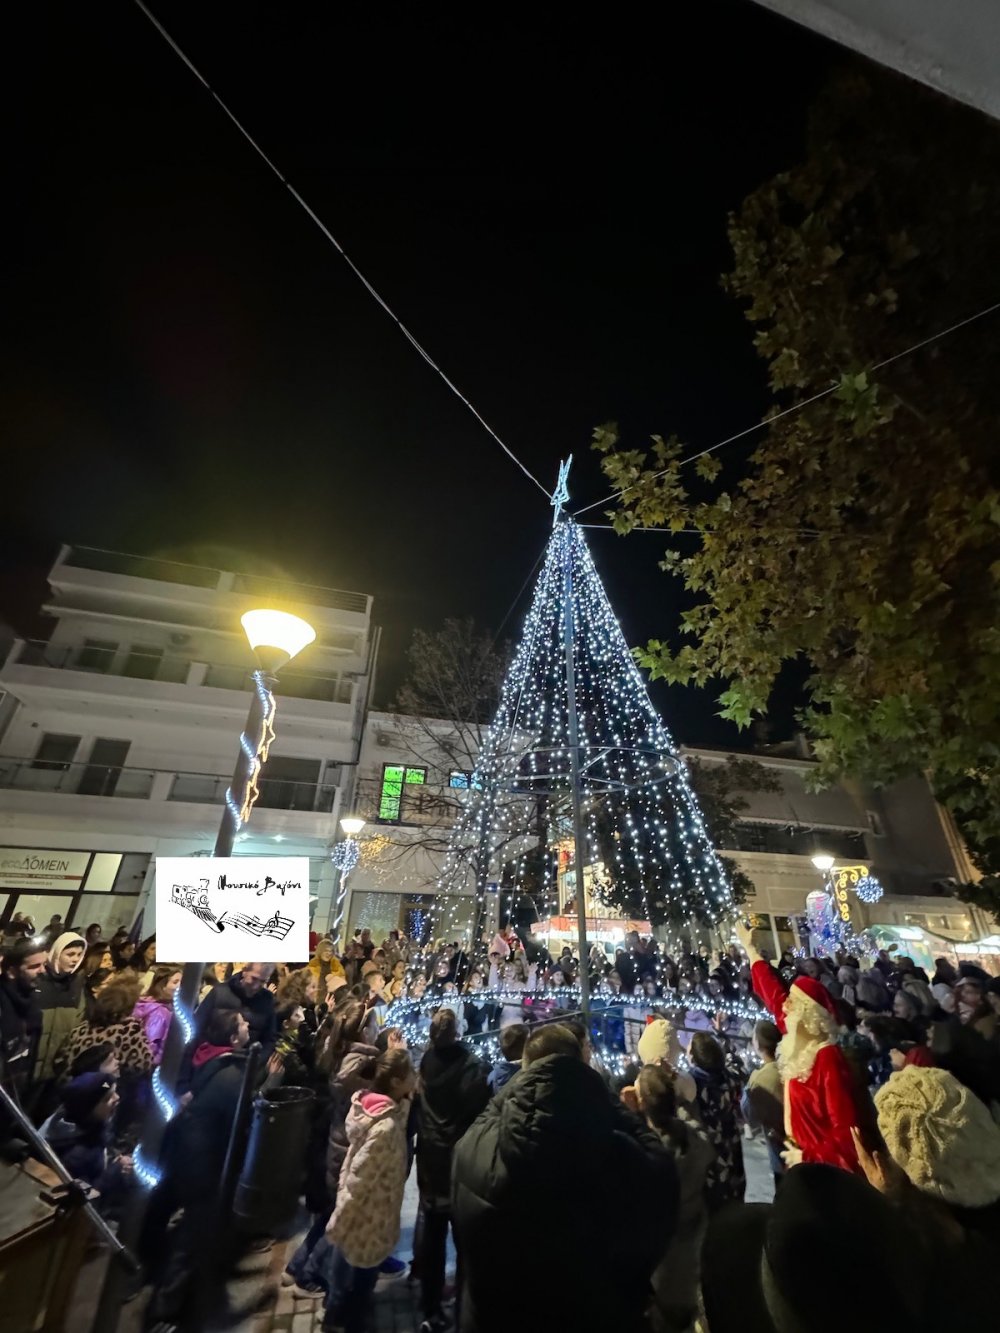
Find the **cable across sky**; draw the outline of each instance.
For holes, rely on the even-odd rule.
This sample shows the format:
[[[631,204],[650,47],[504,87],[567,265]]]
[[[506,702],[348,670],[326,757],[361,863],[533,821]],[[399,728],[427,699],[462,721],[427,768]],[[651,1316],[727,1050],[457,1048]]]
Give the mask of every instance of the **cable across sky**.
[[[550,492],[516,455],[402,322],[346,251],[324,222],[268,156],[231,109],[142,0],[134,1],[171,48],[212,97],[254,151],[336,250],[367,291],[395,324],[407,340],[517,467],[548,499]]]
[[[178,57],[212,97],[249,145],[331,244],[371,296],[389,317],[410,344],[523,474],[549,499],[550,491],[516,455],[398,317],[319,216],[260,146],[221,96],[215,90],[143,0],[134,0],[138,7]],[[681,460],[679,467],[695,462],[835,392],[841,381],[834,381],[826,388],[728,437]],[[1000,300],[903,350],[867,368],[867,373],[871,374],[1000,309]],[[574,511],[571,516],[575,518],[620,498],[636,487],[630,486],[613,492]],[[668,468],[653,474],[651,481],[667,474]]]

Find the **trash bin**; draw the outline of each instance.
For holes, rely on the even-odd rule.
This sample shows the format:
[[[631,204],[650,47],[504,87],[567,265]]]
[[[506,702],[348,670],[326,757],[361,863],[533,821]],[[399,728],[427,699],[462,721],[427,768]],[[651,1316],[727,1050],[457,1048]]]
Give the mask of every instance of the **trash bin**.
[[[290,1086],[263,1092],[255,1099],[247,1149],[234,1200],[234,1216],[240,1230],[251,1234],[274,1235],[294,1217],[302,1185],[314,1106],[314,1095],[311,1090]]]

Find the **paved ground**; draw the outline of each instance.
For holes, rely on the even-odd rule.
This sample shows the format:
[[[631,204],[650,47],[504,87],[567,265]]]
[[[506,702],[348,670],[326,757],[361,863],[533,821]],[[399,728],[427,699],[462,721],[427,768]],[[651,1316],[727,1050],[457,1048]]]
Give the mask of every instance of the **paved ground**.
[[[229,1324],[225,1333],[318,1333],[322,1325],[323,1305],[294,1299],[289,1289],[280,1287],[281,1273],[305,1231],[305,1218],[302,1226],[289,1241],[277,1242],[268,1253],[248,1256],[227,1289],[233,1311],[255,1309]],[[373,1327],[376,1333],[414,1333],[420,1326],[419,1285],[404,1277],[381,1280],[376,1291]],[[96,1302],[105,1262],[101,1255],[95,1255],[81,1275],[76,1306],[67,1333],[93,1333]],[[768,1202],[773,1196],[773,1184],[763,1140],[743,1140],[748,1202]],[[408,1262],[412,1256],[412,1242],[417,1203],[414,1172],[407,1184],[397,1256]],[[147,1293],[123,1308],[116,1333],[141,1333]],[[449,1278],[453,1276],[454,1252],[449,1244]]]

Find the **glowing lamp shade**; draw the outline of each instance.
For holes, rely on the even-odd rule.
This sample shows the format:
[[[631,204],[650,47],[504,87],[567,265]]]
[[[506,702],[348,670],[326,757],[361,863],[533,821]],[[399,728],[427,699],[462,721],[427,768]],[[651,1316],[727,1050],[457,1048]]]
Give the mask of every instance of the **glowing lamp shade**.
[[[316,632],[306,621],[290,613],[268,609],[246,611],[241,617],[241,622],[251,647],[266,669],[276,669],[298,654],[302,649],[315,640]]]
[[[340,819],[340,825],[342,829],[347,836],[352,838],[357,836],[363,829],[366,821],[362,818],[354,816],[348,816]]]
[[[828,854],[818,853],[812,856],[812,863],[816,869],[822,872],[827,872],[834,866],[834,857]]]

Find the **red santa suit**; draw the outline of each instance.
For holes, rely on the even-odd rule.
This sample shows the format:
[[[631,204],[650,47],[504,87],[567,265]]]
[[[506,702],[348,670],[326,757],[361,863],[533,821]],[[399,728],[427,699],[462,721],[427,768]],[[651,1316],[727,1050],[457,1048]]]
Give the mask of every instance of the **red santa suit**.
[[[861,1173],[851,1134],[852,1126],[865,1126],[871,1117],[862,1103],[861,1091],[842,1050],[833,1044],[820,1046],[811,1069],[805,1078],[793,1077],[785,1083],[786,1130],[802,1152],[803,1162],[829,1164],[857,1174]],[[786,1032],[784,1009],[789,990],[776,971],[765,961],[752,964],[752,982],[756,994],[771,1011],[782,1034]],[[812,977],[799,976],[791,984],[812,1003],[820,1005],[832,1018],[836,1015],[833,1000],[826,988]]]

